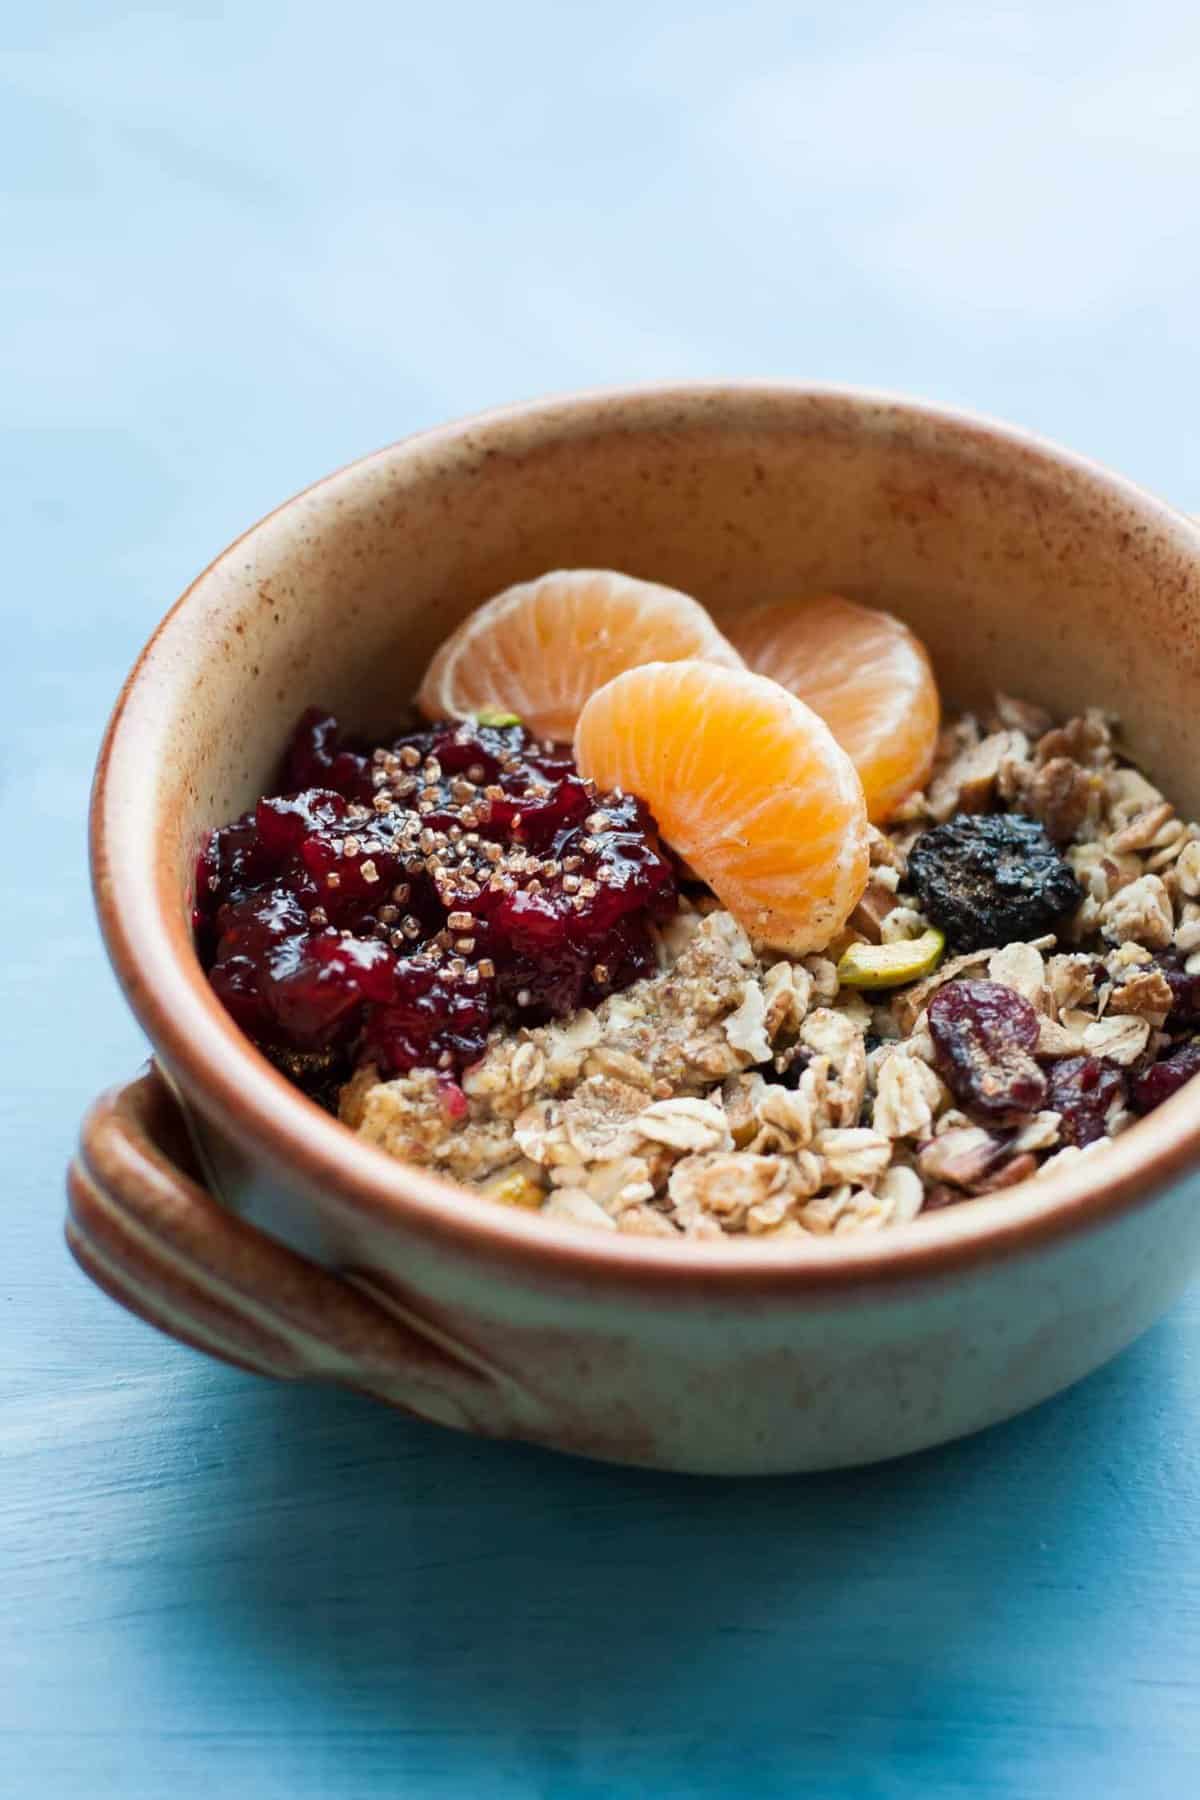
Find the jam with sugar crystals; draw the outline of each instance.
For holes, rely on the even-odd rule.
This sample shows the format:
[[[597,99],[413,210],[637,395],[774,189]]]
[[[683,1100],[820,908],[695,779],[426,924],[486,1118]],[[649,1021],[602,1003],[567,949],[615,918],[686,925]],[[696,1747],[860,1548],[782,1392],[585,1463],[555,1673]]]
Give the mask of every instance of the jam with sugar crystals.
[[[443,723],[372,749],[341,735],[336,720],[314,709],[302,717],[286,754],[280,788],[236,822],[210,834],[198,862],[195,915],[196,943],[213,989],[236,1021],[276,1064],[322,1099],[358,1064],[369,1060],[387,1077],[419,1066],[440,1068],[451,1080],[480,1055],[494,1024],[535,1024],[595,1003],[656,968],[653,924],[676,910],[676,873],[643,803],[626,794],[599,795],[580,777],[568,749],[535,741],[519,724]]]

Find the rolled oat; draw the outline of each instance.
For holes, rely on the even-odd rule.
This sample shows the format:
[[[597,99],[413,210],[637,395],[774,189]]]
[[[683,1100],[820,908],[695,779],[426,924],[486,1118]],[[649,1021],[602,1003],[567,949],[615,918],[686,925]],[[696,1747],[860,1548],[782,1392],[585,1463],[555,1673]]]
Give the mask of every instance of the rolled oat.
[[[1100,1145],[1134,1121],[1126,1096],[1149,1061],[1179,1042],[1177,986],[1200,975],[1200,835],[1137,770],[1122,765],[1110,722],[1094,712],[1055,728],[1036,706],[999,698],[990,731],[965,718],[948,726],[928,793],[911,796],[886,830],[870,831],[871,886],[834,953],[855,940],[895,944],[925,933],[929,924],[907,882],[909,850],[929,825],[958,811],[1004,805],[1041,821],[1080,881],[1084,898],[1052,936],[947,955],[931,976],[894,991],[860,994],[841,984],[834,955],[761,955],[732,917],[711,900],[683,908],[656,928],[654,973],[565,1020],[496,1037],[457,1087],[430,1069],[388,1082],[361,1068],[341,1094],[342,1119],[388,1153],[474,1185],[496,1200],[583,1228],[690,1241],[783,1240],[880,1231],[936,1208],[1066,1167],[1097,1147],[1071,1141],[1080,1128],[1049,1105],[991,1129],[955,1105],[939,1073],[926,1013],[931,999],[948,983],[982,979],[1009,988],[1037,1013],[1036,1057],[1056,1094],[1070,1095],[1088,1067],[1105,1071],[1096,1124]]]

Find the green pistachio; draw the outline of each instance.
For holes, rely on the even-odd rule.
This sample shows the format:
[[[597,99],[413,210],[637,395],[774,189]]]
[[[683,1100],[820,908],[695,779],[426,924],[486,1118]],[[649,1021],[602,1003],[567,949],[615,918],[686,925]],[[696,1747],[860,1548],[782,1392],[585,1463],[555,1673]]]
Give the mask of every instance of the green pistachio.
[[[936,969],[945,949],[945,939],[941,930],[931,927],[915,938],[883,944],[855,943],[846,950],[838,965],[838,975],[843,986],[863,989],[887,989],[899,986],[929,975]]]

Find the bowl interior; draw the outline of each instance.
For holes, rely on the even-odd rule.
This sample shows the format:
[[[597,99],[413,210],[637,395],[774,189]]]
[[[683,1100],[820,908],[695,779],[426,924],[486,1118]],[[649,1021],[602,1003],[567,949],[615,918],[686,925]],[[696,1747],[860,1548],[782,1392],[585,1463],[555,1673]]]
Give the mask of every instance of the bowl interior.
[[[367,732],[393,725],[411,698],[431,651],[465,613],[496,589],[554,566],[614,566],[687,589],[723,618],[747,605],[829,587],[900,613],[929,645],[948,704],[980,702],[998,687],[1064,712],[1096,705],[1120,714],[1131,753],[1184,811],[1200,812],[1200,532],[1188,521],[1118,478],[1018,433],[926,408],[858,394],[748,386],[603,394],[508,410],[402,442],[322,482],[254,527],[201,576],[149,645],[115,716],[94,824],[97,886],[110,949],[135,1006],[159,1042],[185,1000],[206,1013],[215,1070],[219,1011],[191,958],[187,918],[196,849],[205,830],[240,813],[269,782],[294,717],[314,702]]]
[[[474,604],[506,584],[556,566],[614,566],[690,590],[720,617],[757,602],[831,587],[901,614],[928,644],[949,704],[979,702],[999,687],[1065,712],[1093,704],[1120,713],[1131,752],[1184,809],[1200,808],[1200,533],[1135,490],[1018,436],[919,409],[847,396],[750,390],[731,394],[647,394],[519,410],[395,446],[320,484],[255,527],[202,576],[149,653],[156,678],[151,739],[160,850],[171,845],[181,900],[197,835],[252,802],[275,765],[286,729],[305,704],[321,703],[365,730],[391,725],[410,699],[432,649]]]

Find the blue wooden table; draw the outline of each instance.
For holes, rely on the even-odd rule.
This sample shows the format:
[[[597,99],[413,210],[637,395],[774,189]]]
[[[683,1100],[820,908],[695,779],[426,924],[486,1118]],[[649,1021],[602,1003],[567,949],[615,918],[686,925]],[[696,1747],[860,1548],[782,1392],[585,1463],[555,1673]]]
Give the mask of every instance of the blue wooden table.
[[[348,4],[30,8],[0,46],[4,167],[26,174],[6,213],[0,344],[0,506],[4,510],[0,1114],[7,1197],[0,1271],[0,1800],[302,1800],[404,1794],[427,1800],[772,1795],[1040,1800],[1200,1793],[1200,1292],[1081,1389],[976,1440],[873,1472],[735,1486],[625,1472],[451,1436],[339,1394],[271,1386],[205,1362],[120,1313],[78,1276],[60,1244],[62,1171],[83,1104],[145,1054],[103,962],[87,899],[81,838],[89,765],[118,681],[166,604],[218,547],[279,498],[354,453],[452,413],[531,392],[604,380],[753,370],[891,384],[1015,417],[1112,461],[1195,509],[1200,502],[1192,173],[1198,132],[1184,77],[1200,31],[1185,1],[1140,8],[1137,38],[1078,32],[1074,8],[976,9],[817,8],[611,3],[603,12],[549,5],[412,9]]]

